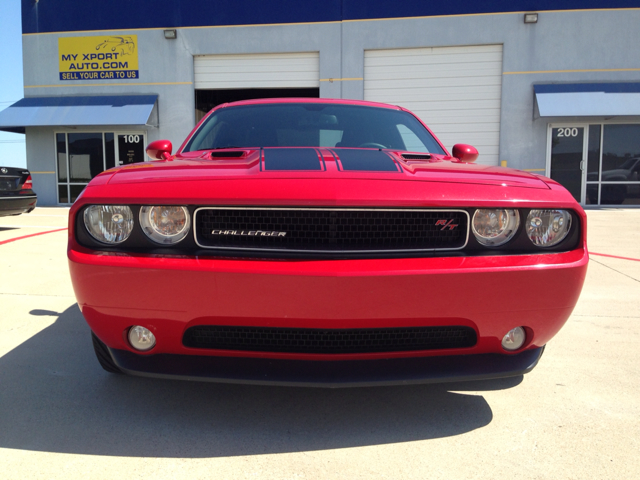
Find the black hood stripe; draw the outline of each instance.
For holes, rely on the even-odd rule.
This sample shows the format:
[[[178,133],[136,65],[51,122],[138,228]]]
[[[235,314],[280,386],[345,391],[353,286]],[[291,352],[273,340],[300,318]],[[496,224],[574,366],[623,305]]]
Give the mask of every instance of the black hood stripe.
[[[325,169],[323,164],[316,150],[312,148],[267,148],[263,150],[264,154],[264,167],[265,171],[321,171]]]
[[[326,171],[324,160],[315,148],[262,148],[261,171]],[[327,149],[335,159],[338,171],[385,172],[402,172],[401,166],[389,155],[385,151],[369,149],[340,149]]]
[[[338,156],[341,169],[345,171],[396,172],[401,172],[399,165],[388,155],[384,152],[380,150],[362,149],[333,149],[332,152]]]

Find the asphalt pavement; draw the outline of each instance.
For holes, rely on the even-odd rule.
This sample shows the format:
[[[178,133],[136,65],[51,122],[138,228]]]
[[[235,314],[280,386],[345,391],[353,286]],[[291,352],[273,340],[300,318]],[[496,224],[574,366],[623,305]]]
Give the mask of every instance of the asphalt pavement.
[[[103,371],[94,357],[89,331],[77,307],[68,275],[66,245],[68,208],[39,208],[27,215],[0,218],[0,479],[110,478],[267,479],[496,479],[640,479],[640,209],[601,209],[588,211],[590,262],[586,283],[576,310],[560,333],[549,343],[538,366],[528,375],[506,380],[457,384],[327,390],[182,382],[112,375]],[[546,298],[530,298],[530,302],[544,303]]]

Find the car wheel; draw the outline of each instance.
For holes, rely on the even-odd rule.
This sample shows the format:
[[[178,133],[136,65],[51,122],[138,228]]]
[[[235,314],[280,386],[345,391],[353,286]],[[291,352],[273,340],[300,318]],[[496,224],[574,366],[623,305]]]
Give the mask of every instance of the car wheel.
[[[92,341],[93,345],[96,356],[102,368],[108,372],[113,373],[121,374],[122,372],[113,361],[111,356],[105,344],[99,340],[97,336],[91,331]]]

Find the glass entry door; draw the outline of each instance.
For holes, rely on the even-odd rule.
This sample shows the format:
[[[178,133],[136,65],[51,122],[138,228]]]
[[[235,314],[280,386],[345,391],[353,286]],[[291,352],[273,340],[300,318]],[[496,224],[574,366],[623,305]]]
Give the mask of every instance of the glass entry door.
[[[144,132],[134,133],[100,132],[54,132],[56,151],[56,167],[58,194],[58,202],[62,204],[69,204],[74,202],[89,182],[98,174],[115,166],[145,161],[146,138]]]
[[[549,125],[547,155],[547,175],[561,184],[583,205],[640,205],[640,123],[601,123],[599,124],[560,124]]]
[[[574,197],[579,202],[584,204],[585,195],[584,186],[584,179],[587,147],[586,149],[585,125],[569,125],[565,126],[551,127],[550,144],[550,149],[549,176],[565,187]]]
[[[118,165],[125,165],[133,163],[143,162],[146,160],[145,147],[145,137],[143,133],[127,133],[125,134],[117,134],[117,143]]]

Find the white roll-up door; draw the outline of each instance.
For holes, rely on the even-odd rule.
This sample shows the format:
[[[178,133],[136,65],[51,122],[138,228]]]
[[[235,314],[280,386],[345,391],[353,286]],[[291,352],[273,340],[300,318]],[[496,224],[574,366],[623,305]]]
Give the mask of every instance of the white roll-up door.
[[[229,55],[207,55],[194,57],[195,83],[195,89],[240,89],[263,88],[319,88],[319,52],[313,52],[295,53],[253,54]]]
[[[364,76],[364,99],[403,106],[417,115],[427,124],[450,151],[455,143],[465,143],[475,146],[480,153],[477,163],[498,165],[502,67],[502,45],[485,45],[476,46],[419,48],[365,51]]]

